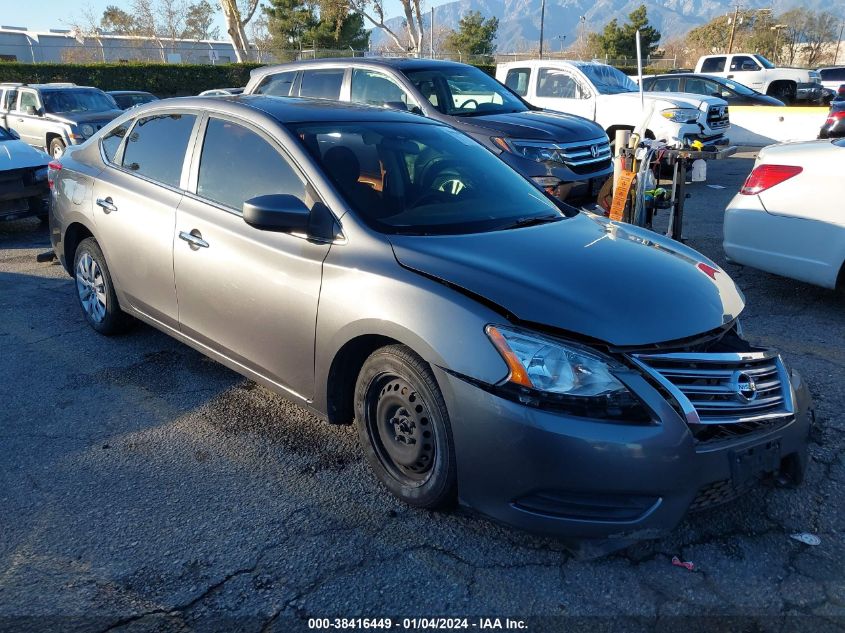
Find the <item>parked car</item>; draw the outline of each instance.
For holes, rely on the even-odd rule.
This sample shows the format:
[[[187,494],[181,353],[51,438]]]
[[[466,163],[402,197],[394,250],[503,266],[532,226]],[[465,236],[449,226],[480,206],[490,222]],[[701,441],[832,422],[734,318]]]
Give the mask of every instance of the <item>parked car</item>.
[[[642,104],[638,85],[626,75],[614,67],[596,62],[556,60],[534,60],[497,64],[496,77],[535,106],[580,115],[598,123],[613,141],[617,130],[644,128],[646,137],[685,143],[695,140],[710,144],[727,144],[730,125],[728,105],[724,100],[711,96],[695,96],[679,93],[645,94]]]
[[[47,220],[48,202],[47,165],[50,159],[48,155],[19,140],[15,134],[0,126],[0,220],[10,220],[33,216],[39,217],[43,222]]]
[[[134,316],[335,423],[356,425],[366,459],[383,486],[409,505],[439,509],[457,500],[511,525],[574,539],[601,539],[594,548],[614,547],[666,533],[688,512],[732,499],[765,475],[798,483],[805,468],[810,399],[801,377],[787,370],[777,353],[745,343],[736,324],[744,306],[743,295],[724,271],[691,248],[653,233],[580,211],[550,198],[480,145],[451,127],[405,112],[324,101],[250,96],[227,99],[190,98],[157,102],[133,109],[51,165],[53,247],[70,275],[86,320],[100,334],[118,333]]]
[[[685,93],[718,97],[725,100],[730,106],[749,105],[784,106],[783,102],[773,97],[765,95],[732,80],[719,77],[690,73],[675,73],[663,75],[643,77],[643,86],[646,91],[653,92]]]
[[[410,111],[450,125],[475,139],[511,166],[532,179],[554,197],[571,202],[593,200],[612,171],[610,146],[604,130],[583,118],[542,111],[531,106],[485,73],[474,67],[456,62],[391,58],[379,59],[321,60],[261,68],[252,71],[245,93],[285,96],[295,95],[355,102]]]
[[[822,98],[822,88],[820,75],[817,71],[794,68],[777,67],[763,55],[746,53],[707,55],[700,57],[695,68],[696,73],[719,76],[740,81],[744,85],[770,96],[774,97],[787,104],[794,101],[815,102]]]
[[[157,100],[159,98],[149,92],[139,91],[125,91],[109,91],[108,93],[115,101],[120,108],[124,110],[146,103]]]
[[[826,119],[821,128],[818,138],[822,139],[835,138],[840,138],[845,137],[845,100],[836,100],[831,102],[830,110]]]
[[[198,96],[230,96],[242,94],[244,92],[244,88],[228,88],[212,89],[201,92]]]
[[[818,69],[818,72],[822,86],[834,92],[837,92],[840,86],[845,83],[845,66],[836,66],[832,67],[827,67]]]
[[[842,179],[830,176],[845,173],[845,139],[832,141],[814,141],[771,145],[761,150],[754,168],[740,191],[727,207],[724,223],[724,251],[731,261],[827,288],[841,287],[845,279],[845,220],[841,212],[845,191]]]
[[[15,83],[1,83],[0,88],[0,125],[16,132],[20,139],[34,147],[43,149],[54,157],[59,157],[68,146],[78,144],[91,136],[106,123],[122,113],[112,98],[97,88],[80,86],[70,83],[27,84]]]

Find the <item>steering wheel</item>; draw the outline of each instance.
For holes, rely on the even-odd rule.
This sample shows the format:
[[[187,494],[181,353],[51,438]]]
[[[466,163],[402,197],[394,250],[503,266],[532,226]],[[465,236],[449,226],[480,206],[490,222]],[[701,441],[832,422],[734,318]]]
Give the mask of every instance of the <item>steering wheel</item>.
[[[478,104],[477,100],[470,98],[463,102],[459,107],[459,109],[463,109],[469,106],[467,105],[471,103],[473,104],[473,105],[471,109],[477,109],[479,104]]]

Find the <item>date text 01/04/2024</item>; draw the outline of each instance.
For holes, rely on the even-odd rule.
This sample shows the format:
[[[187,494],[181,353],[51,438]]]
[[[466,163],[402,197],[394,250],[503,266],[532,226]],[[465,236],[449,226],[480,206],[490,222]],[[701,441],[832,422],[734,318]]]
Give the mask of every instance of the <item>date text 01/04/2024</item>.
[[[316,630],[342,629],[349,630],[375,629],[428,630],[473,629],[484,630],[526,630],[527,626],[524,620],[505,618],[435,618],[404,618],[400,619],[384,618],[357,618],[308,618],[308,628]]]

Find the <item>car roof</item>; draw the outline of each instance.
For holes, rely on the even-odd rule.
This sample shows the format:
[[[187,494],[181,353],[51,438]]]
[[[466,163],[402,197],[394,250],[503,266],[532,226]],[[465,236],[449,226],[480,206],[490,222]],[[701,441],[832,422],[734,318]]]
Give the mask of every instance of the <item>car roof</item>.
[[[338,121],[349,122],[365,121],[400,122],[433,125],[441,125],[435,121],[418,115],[392,109],[311,98],[269,96],[265,95],[235,95],[231,96],[181,97],[160,100],[139,106],[132,112],[147,113],[178,107],[182,107],[201,110],[214,110],[242,114],[250,110],[261,112],[283,124],[293,123],[328,122]]]
[[[114,90],[110,91],[107,91],[108,94],[113,95],[130,95],[139,94],[148,95],[153,94],[146,91],[134,90]]]
[[[448,60],[439,60],[412,58],[390,57],[372,57],[358,58],[343,57],[339,58],[326,58],[314,60],[304,60],[282,64],[255,68],[252,73],[261,75],[283,70],[313,66],[317,67],[329,65],[333,66],[364,65],[387,67],[403,70],[426,69],[457,67],[467,67],[467,64]]]

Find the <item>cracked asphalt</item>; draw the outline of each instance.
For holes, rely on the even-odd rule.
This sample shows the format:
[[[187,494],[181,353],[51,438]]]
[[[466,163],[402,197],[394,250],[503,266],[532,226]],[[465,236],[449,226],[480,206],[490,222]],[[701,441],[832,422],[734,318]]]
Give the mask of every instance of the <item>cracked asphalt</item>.
[[[844,436],[845,297],[836,293],[725,263],[721,248],[722,209],[753,166],[748,154],[708,165],[709,181],[726,189],[692,185],[685,232],[690,243],[726,268],[747,295],[748,306],[741,321],[750,340],[778,348],[809,384],[818,409],[807,480],[799,489],[759,488],[730,505],[689,517],[667,538],[592,561],[575,560],[558,541],[515,531],[461,511],[443,514],[411,509],[394,500],[367,470],[353,428],[328,426],[303,410],[147,326],[109,340],[86,326],[70,279],[58,265],[37,263],[34,256],[48,247],[48,232],[31,219],[0,225],[0,631],[307,631],[309,618],[462,616],[477,624],[480,617],[523,618],[529,630],[649,631],[653,630],[832,631],[845,629]],[[820,536],[820,546],[807,546],[788,537],[803,530]],[[673,556],[695,563],[694,572],[671,564]]]

